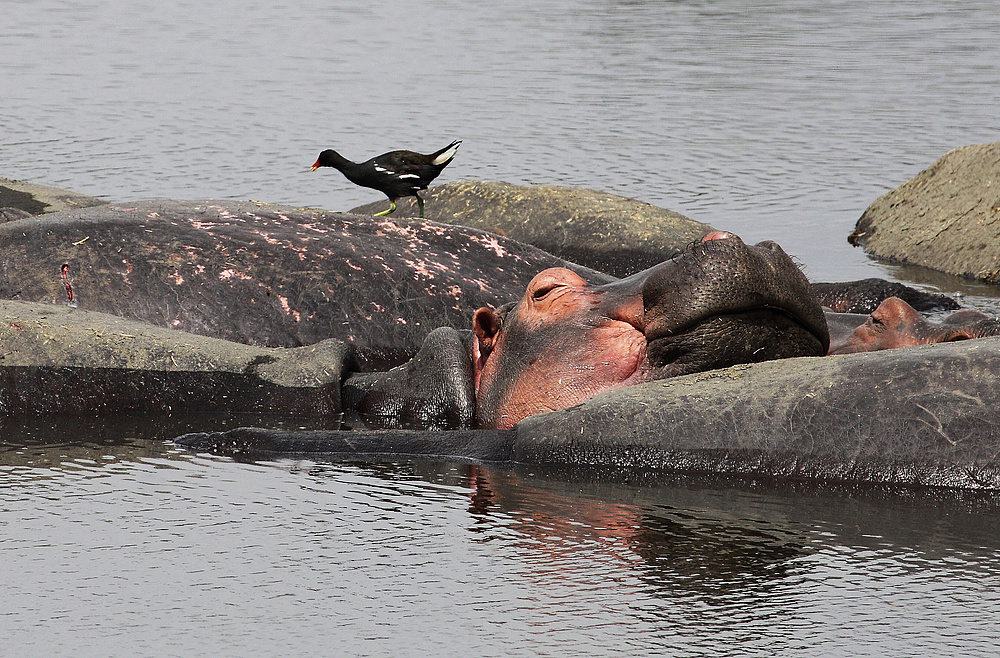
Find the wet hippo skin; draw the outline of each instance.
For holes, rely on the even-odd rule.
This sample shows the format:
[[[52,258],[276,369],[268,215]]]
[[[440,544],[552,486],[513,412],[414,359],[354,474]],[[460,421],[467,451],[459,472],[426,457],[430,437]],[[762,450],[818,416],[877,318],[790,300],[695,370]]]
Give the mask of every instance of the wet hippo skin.
[[[836,314],[828,314],[828,323],[850,328],[850,332],[838,328],[837,336],[831,340],[830,354],[845,354],[859,352],[869,352],[935,343],[952,342],[1000,335],[1000,318],[993,317],[971,310],[956,311],[939,322],[933,322],[922,316],[915,309],[900,298],[890,297],[881,302],[877,308],[867,316],[848,314],[838,318]]]
[[[750,247],[734,240],[717,239],[695,245],[689,250],[709,259],[678,257],[629,282],[553,262],[530,264],[498,240],[506,261],[495,266],[510,278],[510,271],[560,269],[518,289],[519,303],[505,306],[501,293],[494,294],[472,325],[478,332],[448,330],[428,343],[430,359],[418,359],[397,370],[340,375],[342,384],[354,380],[351,403],[369,416],[397,417],[428,421],[428,426],[465,426],[470,423],[469,379],[474,387],[491,358],[504,353],[505,331],[523,323],[528,346],[549,345],[564,361],[576,359],[586,367],[592,354],[572,354],[581,336],[607,327],[645,342],[644,373],[651,381],[625,386],[618,372],[589,399],[572,402],[566,409],[524,417],[509,431],[433,432],[398,430],[370,433],[310,435],[310,451],[333,452],[328,441],[348,441],[359,454],[437,454],[505,461],[605,464],[684,470],[697,468],[786,477],[842,477],[849,481],[878,481],[988,487],[997,454],[995,382],[996,344],[990,339],[824,358],[786,358],[766,364],[725,366],[734,354],[780,359],[787,345],[818,345],[826,351],[813,314],[822,314],[817,299],[791,295],[810,310],[804,313],[774,296],[771,287],[752,287],[719,295],[689,288],[675,304],[668,295],[696,274],[725,287],[742,279],[747,268],[725,269],[759,256],[761,264],[780,251],[767,244]],[[5,269],[4,290],[18,297],[33,289],[66,312],[60,262],[70,263],[69,279],[82,312],[89,301],[159,318],[167,328],[187,320],[210,331],[257,330],[254,314],[263,308],[261,327],[294,335],[293,344],[309,340],[310,323],[320,316],[286,292],[299,289],[307,303],[326,261],[356,264],[349,258],[313,258],[307,218],[333,222],[330,217],[236,204],[207,208],[208,223],[191,214],[198,204],[182,204],[186,210],[163,222],[156,208],[108,209],[53,215],[55,222],[23,218],[3,224],[7,263],[32,274],[21,279]],[[411,245],[426,249],[434,243],[400,225],[401,243],[381,242],[387,227],[371,228],[369,264],[379,267],[380,248],[395,249],[415,281],[424,281],[432,260],[413,261]],[[78,390],[85,379],[54,376],[44,380],[49,396],[17,398],[32,405],[30,413],[45,413],[34,403],[87,414],[90,399],[107,413],[114,413],[113,386],[102,399],[79,397],[80,408],[64,405],[58,386],[70,380]],[[213,386],[211,375],[192,380],[181,374],[158,379],[123,377],[141,414],[144,387],[166,385],[166,394],[147,397],[169,407],[170,387]],[[197,307],[203,287],[183,285],[210,270],[208,261],[185,256],[199,231],[205,235],[199,249],[210,252],[219,244],[232,247],[207,275],[209,311]],[[236,373],[216,378],[225,392],[213,405],[256,381],[274,356],[252,357]],[[517,304],[542,301],[562,286],[586,303],[567,306],[569,314],[515,312]],[[352,325],[355,330],[369,324],[388,335],[385,356],[400,335],[419,346],[415,329],[391,333],[396,320],[389,312]],[[117,246],[148,246],[141,234],[160,231],[153,238],[162,257],[150,259],[141,273]],[[236,261],[274,249],[274,264],[258,258],[260,276],[243,279]],[[395,299],[410,290],[392,289],[392,299],[433,319],[433,309],[420,311],[430,296],[425,284],[422,297]],[[731,308],[707,318],[683,313],[721,298],[733,300]],[[228,308],[227,293],[242,301],[232,326],[210,316],[211,309]],[[271,443],[266,432],[253,434],[261,450],[282,450],[282,440],[294,441],[295,433],[274,434],[284,439]],[[472,279],[464,269],[444,268],[480,293],[487,282]],[[100,229],[106,213],[125,213],[127,221]],[[352,303],[350,297],[327,294],[328,301],[342,312]],[[428,363],[431,372],[444,373],[445,387],[419,375]],[[441,250],[456,248],[449,228],[440,228]],[[771,279],[784,287],[793,279],[781,265]],[[769,322],[784,332],[762,339],[756,334]],[[11,336],[21,334],[21,319],[12,317],[5,328]],[[41,370],[32,370],[31,376],[11,379],[14,388],[27,386]],[[740,308],[742,298],[767,301],[761,306]],[[458,326],[468,327],[473,309],[465,308]],[[713,251],[729,249],[731,258],[711,259]],[[471,372],[455,360],[467,351]],[[415,394],[400,383],[420,384],[425,389]],[[327,395],[319,407],[332,411],[333,397]],[[401,406],[397,398],[432,401]],[[114,241],[122,231],[134,234],[120,245]],[[496,251],[490,237],[472,239]],[[556,339],[531,340],[552,330]],[[38,336],[45,341],[51,330],[40,326]],[[692,366],[712,368],[704,373],[684,369]],[[655,381],[656,371],[676,375]],[[290,233],[282,233],[282,222],[291,222]],[[421,418],[421,407],[436,410]],[[526,350],[508,345],[515,356]],[[523,367],[513,358],[512,373]],[[241,285],[215,285],[233,279]],[[167,245],[164,236],[181,236]],[[720,321],[731,331],[717,331]],[[612,347],[631,341],[611,340]],[[213,401],[207,394],[195,401]],[[795,340],[776,340],[782,334]]]

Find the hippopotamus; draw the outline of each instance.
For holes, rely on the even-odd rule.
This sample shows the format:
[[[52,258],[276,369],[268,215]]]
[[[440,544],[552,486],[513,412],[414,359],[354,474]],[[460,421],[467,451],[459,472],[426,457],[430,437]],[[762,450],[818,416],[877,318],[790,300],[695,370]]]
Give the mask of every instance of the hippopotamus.
[[[859,354],[818,358],[829,350],[823,307],[791,260],[773,242],[747,246],[734,236],[716,233],[647,271],[620,280],[565,262],[517,257],[504,239],[479,232],[457,242],[451,228],[429,225],[416,234],[395,223],[403,239],[379,243],[396,229],[353,226],[331,243],[365,232],[365,267],[380,268],[393,248],[411,281],[427,283],[432,261],[412,257],[482,245],[468,262],[447,255],[433,294],[395,282],[389,292],[399,312],[411,307],[424,335],[436,316],[431,300],[444,297],[460,318],[431,333],[418,353],[415,328],[403,336],[385,330],[407,318],[379,312],[347,328],[360,333],[368,324],[386,345],[360,342],[355,351],[369,350],[368,366],[403,363],[380,373],[352,363],[348,341],[329,338],[335,348],[298,353],[319,331],[308,323],[358,308],[353,285],[374,296],[385,283],[358,276],[340,295],[325,287],[325,310],[309,296],[327,267],[335,277],[358,266],[350,254],[337,257],[315,246],[339,219],[362,224],[361,219],[232,203],[205,210],[210,223],[198,224],[199,203],[179,204],[183,211],[171,215],[172,202],[155,202],[136,211],[117,207],[8,222],[0,233],[6,269],[1,282],[10,297],[60,299],[86,309],[92,299],[178,329],[188,323],[210,334],[232,331],[223,318],[196,307],[200,298],[240,314],[232,323],[248,343],[284,332],[296,348],[262,347],[231,359],[227,375],[151,377],[123,376],[131,412],[140,413],[151,386],[160,411],[224,410],[236,400],[257,400],[277,411],[315,385],[292,375],[306,366],[323,388],[313,402],[327,416],[343,409],[384,427],[467,428],[447,433],[400,429],[309,436],[311,451],[408,452],[459,455],[483,459],[664,466],[670,454],[691,456],[692,446],[744,436],[833,437],[855,426],[828,414],[842,408],[868,408],[869,398],[842,398],[833,406],[815,406],[838,389],[857,397],[875,385],[874,399],[920,373],[904,395],[920,390],[920,402],[880,408],[887,430],[868,423],[854,429],[876,444],[919,430],[962,450],[989,440],[981,428],[993,426],[992,373],[979,362],[997,357],[989,338],[973,351],[933,344],[931,353]],[[0,382],[22,407],[0,406],[32,413],[64,412],[69,398],[74,413],[115,413],[117,366],[88,368],[51,361],[44,365],[2,366]],[[949,369],[975,368],[969,392],[934,378],[935,368],[913,368],[914,363],[935,363],[937,353],[949,359]],[[503,261],[486,261],[491,277],[514,278],[531,271],[516,294],[471,277],[488,250]],[[796,396],[789,415],[767,411],[789,391],[805,388],[822,371],[827,384]],[[252,433],[272,451],[303,446],[297,434]],[[735,389],[730,385],[757,373],[783,377],[780,390],[754,383]],[[733,447],[722,446],[718,457],[695,459],[699,469],[724,468]],[[171,363],[174,353],[154,347],[166,338],[158,334],[140,356]],[[212,374],[219,364],[195,352],[184,367]],[[440,281],[467,280],[471,294],[442,290]],[[790,461],[763,461],[752,472],[788,470]],[[800,447],[767,445],[765,454],[801,455]],[[254,276],[237,276],[236,261],[252,263]],[[20,336],[25,324],[12,316],[5,331]],[[679,403],[693,418],[658,411]],[[971,472],[977,481],[992,481],[980,462]],[[678,444],[679,431],[690,425],[689,444]],[[40,322],[37,337],[48,342],[51,331]],[[866,381],[886,370],[890,384]],[[103,345],[79,343],[100,358]],[[810,424],[803,429],[798,415],[809,411]],[[212,446],[237,435],[213,435]],[[844,462],[843,450],[825,472]],[[123,220],[104,224],[102,212]],[[205,445],[203,437],[185,440],[190,445]],[[99,386],[87,386],[90,377],[102,378]],[[977,399],[981,410],[964,408]],[[144,360],[146,372],[159,366]],[[474,291],[491,293],[485,302]],[[305,413],[312,402],[294,407]]]
[[[329,384],[331,375],[343,376],[343,406],[383,425],[423,423],[435,427],[509,427],[530,414],[567,407],[603,391],[670,376],[769,359],[826,354],[829,340],[822,308],[810,295],[808,282],[788,256],[772,241],[751,246],[728,234],[716,232],[661,265],[611,283],[591,284],[567,267],[546,268],[528,283],[519,303],[477,309],[464,332],[445,327],[431,332],[412,361],[386,372],[361,373],[350,352],[322,352],[339,363],[330,363],[318,379]],[[156,370],[156,364],[140,359],[154,348],[138,346],[135,341],[98,345],[87,337],[74,349],[54,353],[52,345],[39,352],[34,362],[88,368],[118,366],[130,369]],[[205,360],[234,375],[208,377],[203,385],[233,389],[230,398],[237,397],[237,373],[255,374],[245,390],[259,390],[260,364],[287,360],[285,353],[240,350],[199,342],[202,359],[189,354],[188,339],[183,352],[188,371]],[[52,333],[25,335],[25,329],[40,330],[12,314],[0,334],[10,348],[25,356]],[[170,339],[167,335],[131,327],[112,330],[108,324],[108,335],[147,336],[153,344]],[[176,346],[167,351],[175,368],[180,356]],[[71,335],[58,337],[60,345],[77,344]],[[6,406],[35,405],[38,397]],[[91,351],[103,355],[104,361],[86,358]],[[34,361],[0,361],[25,367]],[[111,392],[96,397],[102,401],[116,399]],[[264,375],[266,386],[275,381]]]
[[[868,316],[853,314],[828,314],[828,326],[832,327],[829,354],[844,354],[876,351],[927,344],[949,342],[994,336],[1000,336],[1000,318],[990,317],[974,310],[961,310],[951,314],[939,322],[933,322],[920,315],[914,307],[895,296],[884,299]]]
[[[811,291],[818,301],[832,312],[847,314],[866,314],[871,312],[884,300],[890,297],[899,298],[918,311],[924,312],[954,310],[959,309],[959,304],[949,296],[915,289],[900,283],[877,278],[868,278],[854,281],[831,283],[811,283]]]
[[[608,283],[613,277],[563,260],[538,249],[484,231],[416,221],[382,219],[248,202],[216,202],[144,201],[53,213],[0,224],[0,299],[63,303],[210,337],[265,347],[297,347],[333,337],[354,345],[361,369],[380,370],[403,364],[416,353],[427,333],[438,326],[464,327],[472,310],[485,305],[497,306],[517,297],[537,271],[554,266],[569,268],[591,283]]]
[[[958,311],[937,325],[925,319],[898,297],[885,298],[870,316],[828,311],[809,292],[809,285],[791,259],[772,241],[749,246],[732,234],[715,231],[669,261],[611,284],[590,285],[568,269],[550,268],[533,277],[520,300],[495,309],[479,308],[472,317],[473,336],[436,330],[417,359],[392,373],[353,376],[345,385],[347,405],[379,427],[419,426],[417,418],[442,404],[441,381],[452,382],[453,399],[466,401],[446,406],[450,417],[466,419],[456,426],[507,429],[536,413],[563,409],[608,391],[651,381],[742,364],[794,357],[861,352],[1000,335],[1000,320],[972,311]],[[873,324],[881,329],[880,339],[869,338]],[[860,294],[871,299],[871,285],[866,282]],[[429,393],[427,382],[436,382]]]
[[[472,335],[436,330],[426,362],[380,375],[355,375],[346,380],[344,399],[367,400],[383,431],[298,431],[245,428],[180,435],[175,441],[191,449],[253,460],[293,454],[309,457],[415,455],[556,467],[624,466],[686,475],[838,483],[1000,490],[1000,436],[992,429],[1000,425],[996,391],[1000,389],[1000,339],[1000,321],[962,310],[939,323],[921,322],[915,310],[897,297],[884,300],[870,316],[822,311],[834,330],[829,349],[848,343],[846,325],[862,335],[869,323],[882,322],[891,340],[854,340],[859,353],[816,358],[827,351],[822,329],[817,327],[818,301],[786,308],[777,291],[764,292],[766,285],[741,289],[738,275],[773,267],[779,281],[791,278],[779,250],[771,242],[749,247],[731,235],[713,235],[674,261],[613,284],[589,285],[559,268],[537,274],[518,302],[474,313]],[[422,399],[407,393],[428,369],[441,373],[440,344],[448,344],[460,362],[469,352],[473,367],[456,369],[465,400],[475,399],[479,417],[451,432],[423,432],[395,422],[414,413],[402,410],[399,399]],[[746,359],[779,359],[724,367],[727,349],[716,355],[705,347],[727,345],[728,335],[716,323],[735,328],[732,347]],[[747,299],[749,307],[732,318],[701,312],[723,299]],[[684,290],[685,273],[729,273],[709,278]],[[779,358],[785,338],[811,356]],[[438,387],[423,399],[435,402],[420,409],[444,408]],[[976,337],[980,340],[904,349],[891,348]],[[723,264],[722,252],[744,265]],[[662,329],[667,348],[655,346]],[[593,353],[576,347],[595,341]],[[766,342],[770,353],[756,352]]]

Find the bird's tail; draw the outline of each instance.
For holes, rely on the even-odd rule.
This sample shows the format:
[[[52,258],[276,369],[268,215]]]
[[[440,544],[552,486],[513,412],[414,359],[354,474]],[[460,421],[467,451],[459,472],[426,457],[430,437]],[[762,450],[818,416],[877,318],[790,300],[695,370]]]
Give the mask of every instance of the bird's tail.
[[[432,165],[445,165],[453,159],[458,149],[462,142],[462,140],[456,140],[444,148],[433,154]]]

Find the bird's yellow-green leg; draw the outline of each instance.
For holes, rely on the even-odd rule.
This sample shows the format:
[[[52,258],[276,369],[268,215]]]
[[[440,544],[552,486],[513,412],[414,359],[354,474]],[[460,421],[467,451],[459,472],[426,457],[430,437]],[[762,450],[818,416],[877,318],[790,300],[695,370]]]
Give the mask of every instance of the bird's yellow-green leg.
[[[394,201],[390,201],[390,208],[384,211],[376,213],[372,216],[378,217],[381,216],[385,216],[393,213],[396,209],[396,205]]]
[[[424,202],[418,194],[414,194],[417,200],[419,211],[419,217],[424,219]]]

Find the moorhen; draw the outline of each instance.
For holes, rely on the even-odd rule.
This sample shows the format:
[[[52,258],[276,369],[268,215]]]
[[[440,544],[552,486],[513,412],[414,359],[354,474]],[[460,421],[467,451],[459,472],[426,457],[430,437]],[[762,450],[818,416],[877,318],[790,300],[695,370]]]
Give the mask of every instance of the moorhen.
[[[380,217],[396,211],[396,199],[408,196],[416,197],[421,219],[424,215],[424,203],[418,192],[426,188],[454,158],[462,140],[457,140],[432,154],[422,154],[405,150],[392,151],[375,157],[362,163],[355,163],[345,158],[333,150],[323,150],[312,167],[311,172],[320,167],[334,167],[353,183],[381,191],[390,199],[390,209],[375,214]]]

